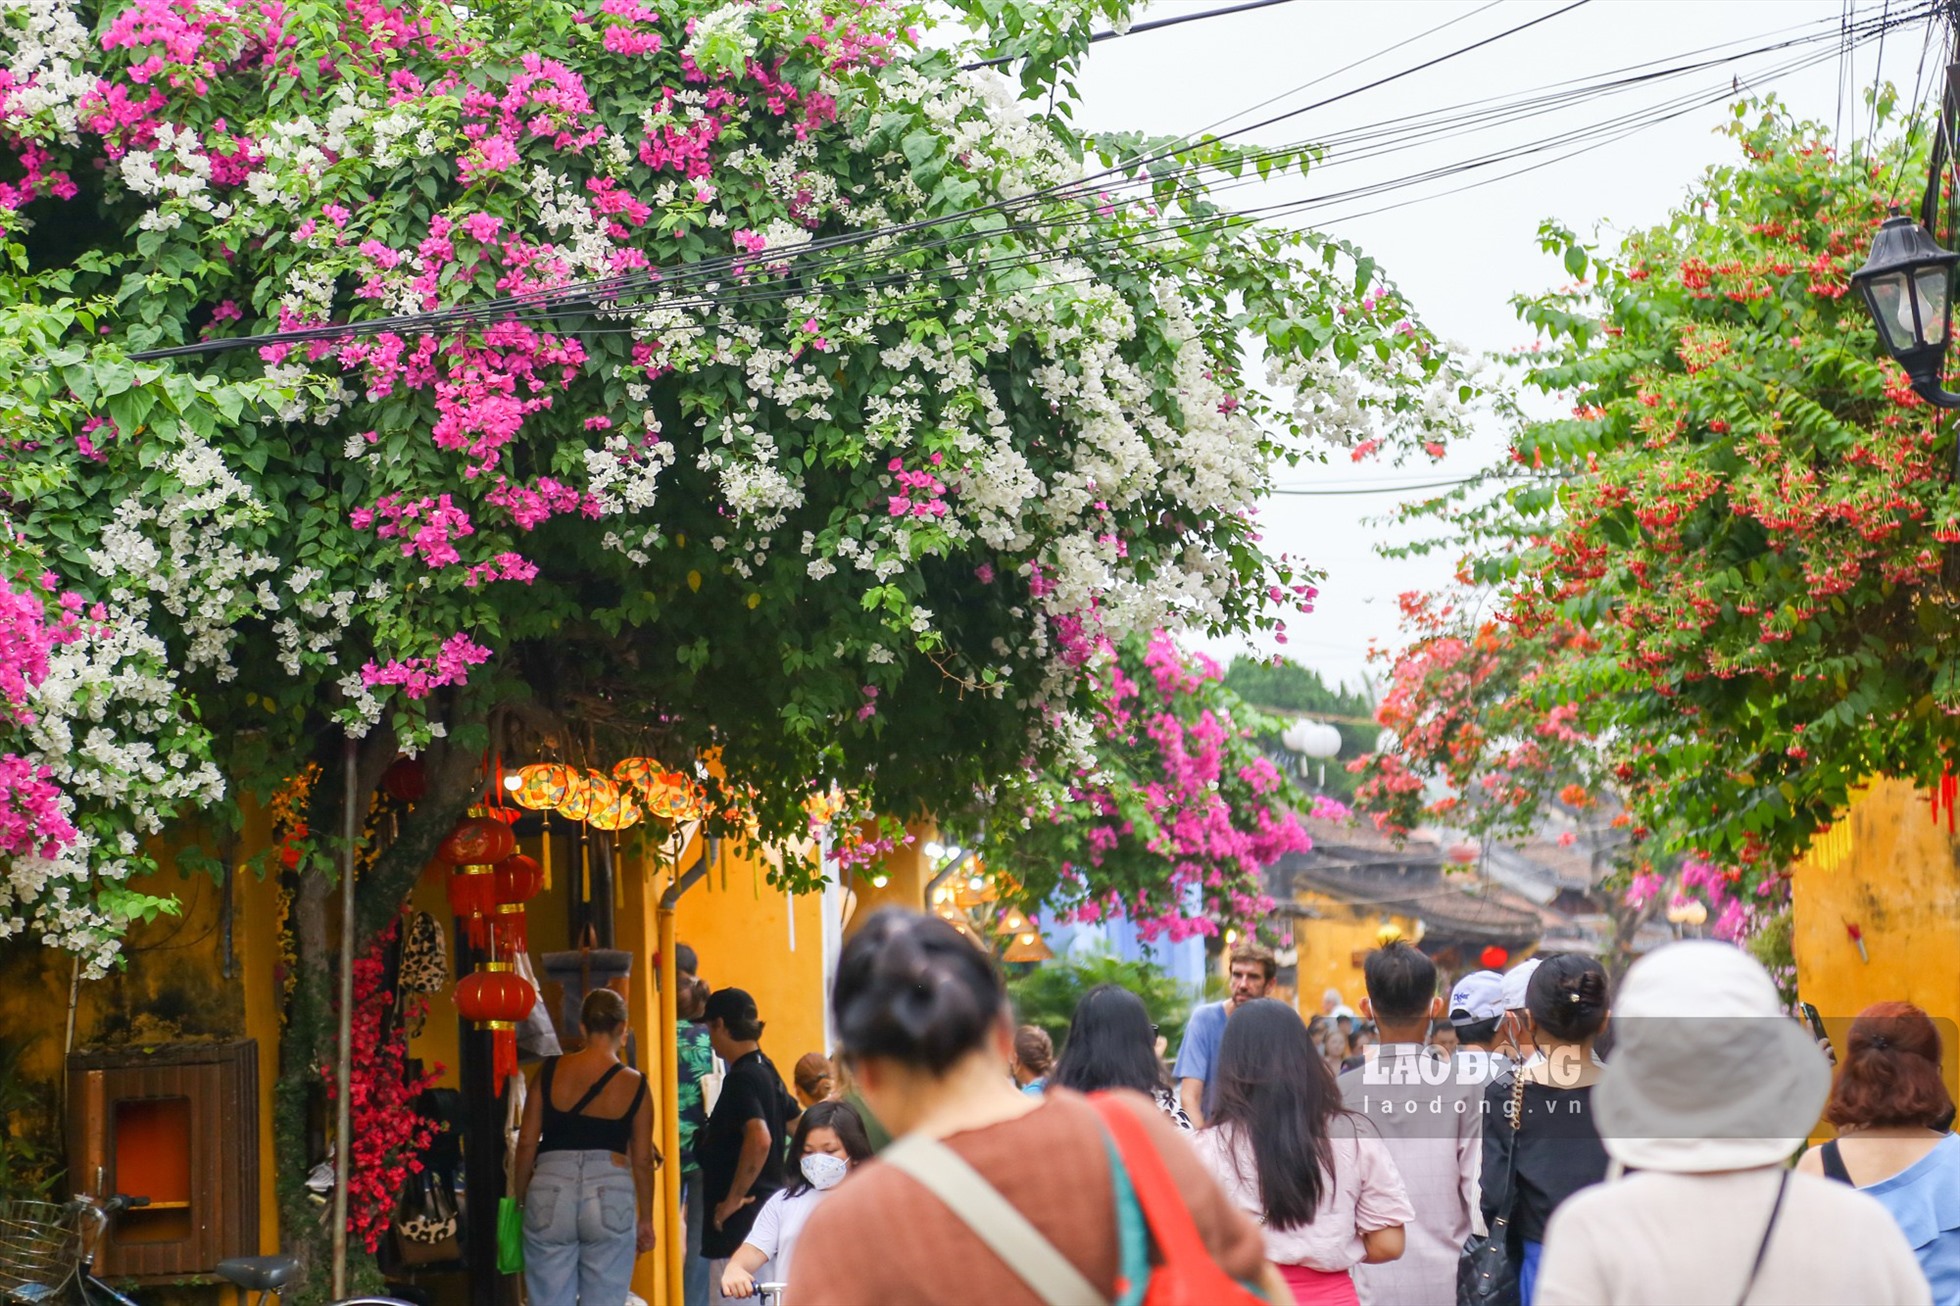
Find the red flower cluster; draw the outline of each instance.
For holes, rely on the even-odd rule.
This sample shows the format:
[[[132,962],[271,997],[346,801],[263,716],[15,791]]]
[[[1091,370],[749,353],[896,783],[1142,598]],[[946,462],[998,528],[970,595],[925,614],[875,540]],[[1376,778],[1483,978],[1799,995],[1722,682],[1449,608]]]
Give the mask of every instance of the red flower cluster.
[[[410,1077],[403,1023],[426,1015],[427,1002],[419,997],[405,998],[397,1014],[395,993],[388,987],[387,956],[399,926],[392,923],[354,964],[354,1009],[351,1023],[353,1058],[350,1092],[351,1158],[341,1169],[348,1188],[348,1232],[369,1254],[378,1250],[400,1194],[412,1176],[420,1173],[435,1130],[431,1122],[412,1108],[413,1099],[438,1081],[440,1065]],[[322,1066],[330,1108],[337,1096],[332,1066]]]

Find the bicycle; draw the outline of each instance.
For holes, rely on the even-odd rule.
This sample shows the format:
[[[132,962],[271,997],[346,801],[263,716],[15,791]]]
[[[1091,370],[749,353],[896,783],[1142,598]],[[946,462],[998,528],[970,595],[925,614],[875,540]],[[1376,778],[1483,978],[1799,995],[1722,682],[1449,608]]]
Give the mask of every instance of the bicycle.
[[[4,1231],[4,1246],[0,1248],[0,1275],[6,1282],[6,1306],[48,1306],[62,1302],[79,1302],[83,1306],[138,1306],[92,1273],[99,1240],[115,1213],[148,1205],[149,1198],[118,1195],[100,1201],[80,1195],[67,1204],[19,1201],[6,1203],[0,1210],[0,1229]]]
[[[0,1287],[5,1287],[4,1306],[140,1306],[92,1273],[99,1242],[115,1214],[149,1205],[149,1198],[117,1194],[103,1201],[80,1195],[67,1204],[0,1200]],[[298,1275],[299,1260],[286,1254],[227,1258],[214,1267],[219,1277],[244,1291],[257,1293],[256,1306],[264,1306]],[[412,1306],[395,1298],[362,1297],[339,1302],[334,1306]]]
[[[278,1254],[229,1258],[218,1263],[214,1271],[228,1282],[244,1291],[257,1293],[254,1306],[266,1306],[268,1298],[280,1295],[284,1287],[292,1282],[300,1267],[298,1260],[290,1255]],[[359,1297],[337,1302],[333,1306],[412,1306],[398,1299],[382,1297]]]

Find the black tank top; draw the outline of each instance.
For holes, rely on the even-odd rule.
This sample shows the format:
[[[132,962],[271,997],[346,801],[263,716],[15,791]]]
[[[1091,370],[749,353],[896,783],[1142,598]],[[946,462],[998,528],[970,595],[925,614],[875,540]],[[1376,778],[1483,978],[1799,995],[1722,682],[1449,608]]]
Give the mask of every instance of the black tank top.
[[[600,1150],[626,1154],[630,1149],[630,1126],[644,1098],[647,1086],[644,1076],[625,1114],[617,1118],[598,1118],[581,1114],[625,1066],[616,1064],[604,1072],[569,1111],[559,1111],[552,1104],[552,1086],[558,1058],[549,1058],[540,1075],[539,1090],[545,1099],[538,1152]]]

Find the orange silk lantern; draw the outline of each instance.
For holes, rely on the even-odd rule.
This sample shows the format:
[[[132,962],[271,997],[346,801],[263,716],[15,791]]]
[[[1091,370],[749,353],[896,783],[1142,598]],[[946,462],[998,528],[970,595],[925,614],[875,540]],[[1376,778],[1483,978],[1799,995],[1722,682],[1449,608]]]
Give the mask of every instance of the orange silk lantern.
[[[581,822],[585,820],[593,801],[591,781],[587,773],[573,772],[565,798],[553,809],[569,819]]]
[[[676,821],[689,819],[696,813],[696,804],[691,783],[684,773],[678,772],[667,772],[658,777],[656,785],[648,794],[648,810],[662,819]]]
[[[522,767],[517,774],[521,785],[512,793],[512,800],[520,806],[533,810],[544,811],[558,807],[568,796],[575,773],[569,766],[559,763],[540,763]]]
[[[536,990],[505,962],[485,962],[457,985],[456,1002],[459,1015],[473,1022],[476,1029],[493,1033],[493,1093],[498,1092],[517,1069],[516,1024],[529,1016],[536,1002]]]
[[[612,767],[612,776],[622,789],[644,800],[658,784],[661,773],[660,767],[654,760],[643,757],[634,757],[621,760]]]
[[[618,805],[621,797],[619,787],[611,778],[596,770],[589,770],[582,776],[582,790],[576,799],[570,799],[558,809],[560,813],[577,820],[591,822],[593,813],[608,810]]]
[[[643,811],[630,795],[615,790],[615,795],[611,801],[601,805],[596,805],[588,812],[587,821],[595,828],[607,831],[619,831],[630,827],[642,819]]]
[[[480,809],[461,820],[437,849],[437,858],[453,866],[474,865],[491,866],[516,852],[516,839],[505,822],[483,814]]]

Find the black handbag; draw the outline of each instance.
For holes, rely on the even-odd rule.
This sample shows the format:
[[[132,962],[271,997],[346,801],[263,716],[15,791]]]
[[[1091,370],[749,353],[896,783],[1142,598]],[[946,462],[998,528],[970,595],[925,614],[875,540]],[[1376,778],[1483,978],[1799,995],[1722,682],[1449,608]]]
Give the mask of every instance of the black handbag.
[[[1486,1235],[1471,1235],[1463,1245],[1457,1269],[1457,1306],[1520,1306],[1521,1292],[1508,1246],[1509,1224],[1516,1201],[1516,1157],[1522,1118],[1524,1080],[1521,1066],[1514,1074],[1511,1101],[1511,1146],[1508,1152],[1504,1194]]]

